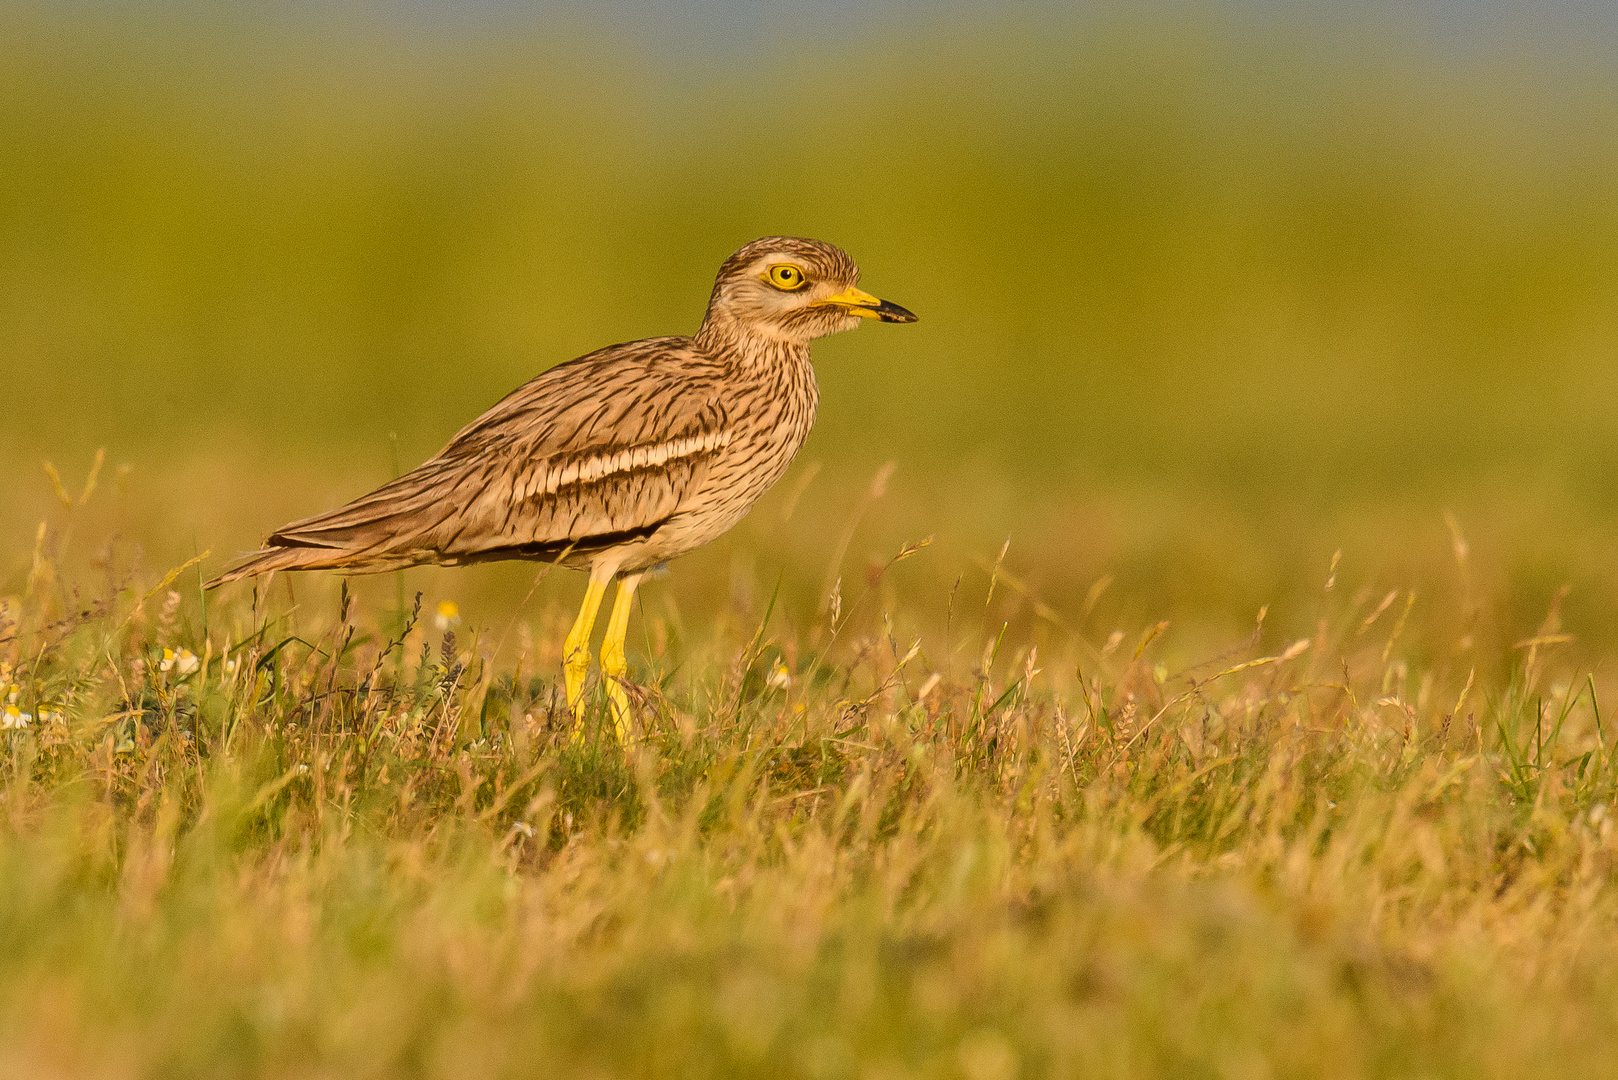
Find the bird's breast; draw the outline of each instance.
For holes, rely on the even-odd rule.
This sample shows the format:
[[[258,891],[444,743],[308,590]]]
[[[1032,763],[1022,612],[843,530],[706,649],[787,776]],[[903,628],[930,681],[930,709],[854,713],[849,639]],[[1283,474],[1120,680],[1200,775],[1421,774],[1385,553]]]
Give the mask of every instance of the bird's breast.
[[[736,524],[754,503],[784,475],[812,427],[818,405],[818,389],[806,358],[800,363],[782,365],[771,378],[749,378],[731,383],[725,409],[730,440],[711,456],[703,480],[683,501],[677,516],[661,532],[670,543],[685,551],[712,540]]]

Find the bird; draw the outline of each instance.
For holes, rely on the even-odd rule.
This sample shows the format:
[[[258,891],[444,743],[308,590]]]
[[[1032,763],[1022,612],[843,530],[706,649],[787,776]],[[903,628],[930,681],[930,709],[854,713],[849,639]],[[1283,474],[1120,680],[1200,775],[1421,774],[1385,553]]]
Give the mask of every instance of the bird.
[[[349,574],[379,573],[427,564],[453,566],[501,560],[536,560],[589,572],[583,603],[563,646],[563,674],[574,739],[582,737],[592,631],[607,588],[618,583],[599,658],[615,736],[624,741],[629,718],[625,640],[633,597],[645,573],[726,533],[786,471],[815,421],[819,395],[809,348],[813,340],[875,321],[911,324],[916,314],[857,288],[860,272],[850,255],[828,242],[773,235],[749,243],[722,262],[699,329],[692,335],[657,337],[615,344],[552,367],[515,390],[459,431],[440,452],[416,468],[337,509],[289,523],[271,534],[260,549],[207,584],[208,588],[279,570],[333,570]]]

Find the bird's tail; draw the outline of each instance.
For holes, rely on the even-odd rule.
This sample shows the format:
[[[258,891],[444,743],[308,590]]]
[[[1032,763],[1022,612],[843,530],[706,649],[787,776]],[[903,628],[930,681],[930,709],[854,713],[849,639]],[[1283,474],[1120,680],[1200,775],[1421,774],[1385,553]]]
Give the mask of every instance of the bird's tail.
[[[356,574],[386,572],[434,561],[430,555],[433,545],[412,542],[428,534],[454,512],[455,500],[449,497],[452,478],[436,459],[339,509],[294,522],[271,534],[264,547],[207,584],[208,588],[278,570],[341,570]]]
[[[221,585],[250,577],[254,577],[282,569],[293,569],[318,568],[308,564],[308,557],[323,554],[316,549],[301,548],[269,548],[247,554],[242,562],[206,583],[204,587],[211,590]]]
[[[405,568],[417,564],[418,560],[402,555],[379,554],[357,559],[354,551],[332,548],[287,546],[267,548],[248,554],[243,561],[205,584],[205,588],[210,590],[224,584],[281,570],[308,570],[331,569],[357,574],[375,573]]]

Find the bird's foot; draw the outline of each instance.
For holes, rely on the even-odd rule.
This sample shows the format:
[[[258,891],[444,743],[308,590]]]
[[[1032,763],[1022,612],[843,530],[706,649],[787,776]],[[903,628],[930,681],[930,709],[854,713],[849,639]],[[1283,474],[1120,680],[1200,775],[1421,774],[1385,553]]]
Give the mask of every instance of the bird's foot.
[[[583,691],[591,657],[587,647],[579,646],[568,650],[564,663],[564,677],[568,707],[573,719],[572,738],[576,741],[582,740],[583,732],[584,698]]]
[[[563,644],[564,675],[568,704],[574,720],[572,737],[575,742],[583,740],[583,692],[590,661],[590,640],[596,614],[615,567],[593,568],[578,617]]]
[[[615,736],[620,744],[626,743],[629,715],[629,702],[627,694],[621,682],[616,678],[611,678],[607,685],[607,692],[612,715]]]
[[[601,649],[601,665],[604,684],[608,698],[615,735],[621,745],[625,742],[628,730],[629,712],[629,700],[624,685],[627,675],[627,659],[621,647],[614,648],[610,637]]]

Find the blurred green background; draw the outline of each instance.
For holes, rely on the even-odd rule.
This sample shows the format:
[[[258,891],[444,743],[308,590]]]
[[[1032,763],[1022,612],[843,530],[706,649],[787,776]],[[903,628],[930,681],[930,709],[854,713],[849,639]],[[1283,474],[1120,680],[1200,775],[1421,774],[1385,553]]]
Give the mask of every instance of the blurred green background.
[[[0,593],[21,591],[41,519],[66,527],[40,462],[52,460],[75,491],[98,446],[110,454],[103,489],[75,536],[85,559],[115,530],[154,568],[212,548],[211,571],[287,519],[331,507],[427,457],[475,414],[547,366],[613,341],[695,329],[720,260],[760,234],[806,234],[842,244],[863,265],[865,286],[920,313],[915,327],[873,326],[817,345],[822,417],[796,471],[736,535],[679,566],[669,594],[709,612],[782,576],[802,608],[836,575],[930,534],[935,547],[906,570],[941,611],[949,584],[1011,545],[1006,565],[1085,635],[1163,617],[1227,634],[1266,602],[1304,629],[1334,550],[1357,588],[1420,583],[1429,595],[1493,589],[1504,636],[1532,630],[1562,583],[1573,622],[1618,627],[1618,484],[1618,82],[1602,24],[1439,33],[1461,5],[1327,11],[1263,4],[1000,10],[822,3],[779,22],[710,2],[692,24],[635,4],[541,12],[505,6],[336,17],[305,7],[6,7],[0,20]],[[494,608],[527,587],[530,570],[493,567],[411,579]],[[1471,539],[1473,581],[1455,572],[1447,510]],[[860,509],[872,475],[897,461],[884,498]]]

